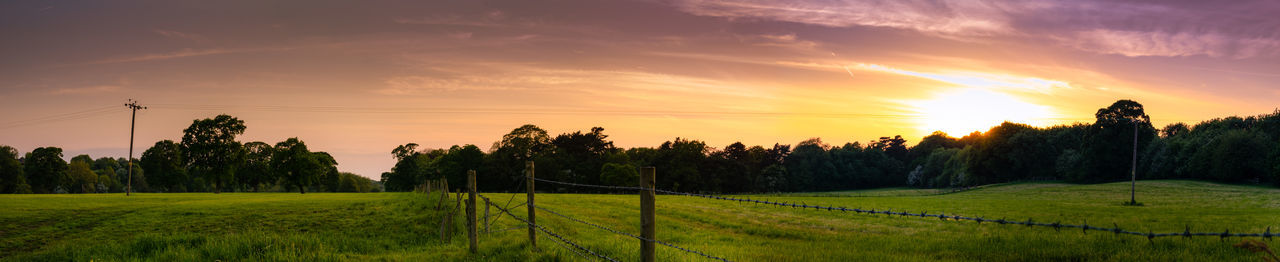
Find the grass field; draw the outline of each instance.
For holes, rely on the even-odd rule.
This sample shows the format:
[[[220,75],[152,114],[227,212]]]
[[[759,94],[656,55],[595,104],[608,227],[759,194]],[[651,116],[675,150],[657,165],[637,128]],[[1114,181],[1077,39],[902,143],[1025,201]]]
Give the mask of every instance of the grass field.
[[[464,233],[445,243],[439,236],[440,211],[435,211],[436,199],[413,193],[332,194],[239,193],[191,194],[87,195],[0,195],[0,257],[7,261],[223,260],[388,260],[537,261],[584,260],[540,233],[538,253],[529,251],[526,230],[508,216],[495,221],[492,233],[481,233],[479,256],[468,255]],[[1215,237],[1148,239],[1093,231],[1086,234],[1076,231],[931,219],[793,209],[660,194],[657,199],[657,235],[660,240],[736,261],[865,261],[976,260],[1259,261],[1261,256],[1230,246],[1241,239],[1221,240]],[[1127,230],[1164,232],[1201,231],[1261,232],[1271,225],[1280,231],[1280,189],[1229,185],[1189,181],[1144,181],[1138,183],[1140,207],[1121,206],[1128,197],[1129,183],[1078,185],[1051,183],[1024,183],[990,186],[956,193],[903,189],[750,196],[762,199],[810,204],[980,216],[993,219],[1052,221],[1110,227],[1115,223]],[[538,194],[538,206],[623,231],[639,233],[637,195]],[[538,223],[596,252],[624,261],[638,261],[639,241],[540,212]],[[657,247],[658,261],[706,261],[698,256],[662,246]],[[513,194],[487,193],[483,194],[504,204]],[[523,202],[524,194],[515,194],[513,203]]]

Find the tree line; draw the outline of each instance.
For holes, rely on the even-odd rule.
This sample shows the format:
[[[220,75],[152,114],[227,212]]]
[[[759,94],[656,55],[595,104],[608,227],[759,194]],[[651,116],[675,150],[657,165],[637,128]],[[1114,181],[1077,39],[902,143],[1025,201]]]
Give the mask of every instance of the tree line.
[[[1259,116],[1218,118],[1191,126],[1179,122],[1156,130],[1139,102],[1122,99],[1096,112],[1094,122],[1040,128],[1008,121],[983,132],[975,132],[958,138],[936,131],[910,148],[901,136],[883,137],[872,141],[830,145],[815,137],[793,145],[750,146],[736,142],[717,149],[695,139],[677,138],[655,147],[618,148],[599,127],[553,136],[535,125],[519,126],[493,144],[487,152],[474,145],[453,146],[447,149],[421,149],[414,143],[398,146],[390,152],[397,162],[390,172],[382,173],[382,181],[387,191],[409,191],[431,179],[446,178],[456,190],[465,184],[465,170],[477,170],[480,191],[519,191],[524,180],[525,161],[534,161],[536,177],[561,181],[600,185],[633,186],[638,183],[638,166],[656,167],[658,187],[677,191],[719,193],[823,191],[904,186],[927,188],[961,187],[1026,180],[1054,180],[1079,183],[1096,183],[1128,180],[1133,171],[1139,179],[1197,179],[1231,183],[1280,184],[1280,110]],[[539,184],[538,189],[552,192],[602,192],[551,184]]]
[[[247,192],[282,191],[373,192],[381,191],[381,183],[350,173],[338,171],[336,160],[326,152],[312,152],[300,139],[292,138],[273,144],[258,141],[242,143],[235,139],[247,129],[243,121],[228,115],[220,115],[213,118],[197,119],[184,131],[181,141],[166,140],[158,141],[133,162],[132,190],[136,192]],[[95,160],[87,155],[74,156],[70,162],[64,161],[62,149],[57,147],[39,147],[22,156],[12,147],[0,145],[0,193],[105,193],[124,192],[128,180],[127,159],[99,158]]]
[[[376,182],[336,169],[337,162],[328,153],[311,151],[296,137],[275,144],[235,141],[245,128],[242,121],[226,115],[193,121],[180,142],[161,140],[145,152],[134,167],[134,190],[151,192],[304,191],[358,192],[412,190],[431,179],[446,178],[455,190],[465,185],[466,170],[478,170],[480,191],[519,191],[524,180],[525,161],[534,161],[537,177],[567,182],[623,186],[637,185],[639,166],[653,166],[658,170],[658,187],[677,191],[715,193],[823,191],[904,186],[927,188],[961,187],[1026,180],[1055,180],[1079,183],[1095,183],[1127,180],[1133,171],[1139,179],[1194,179],[1234,183],[1280,185],[1280,111],[1256,116],[1218,118],[1191,125],[1177,123],[1156,129],[1140,103],[1123,99],[1097,111],[1094,122],[1040,128],[1009,122],[957,138],[941,132],[930,134],[911,147],[901,135],[869,141],[830,145],[815,137],[792,145],[748,146],[738,141],[718,149],[696,139],[676,138],[654,147],[617,148],[600,127],[553,136],[533,124],[518,127],[484,150],[475,145],[456,145],[446,149],[424,149],[413,143],[398,146],[390,152],[397,163]],[[61,148],[41,147],[21,157],[10,147],[0,147],[0,193],[121,192],[125,159],[74,157],[70,163],[63,162]],[[553,192],[602,192],[542,183],[538,189]]]

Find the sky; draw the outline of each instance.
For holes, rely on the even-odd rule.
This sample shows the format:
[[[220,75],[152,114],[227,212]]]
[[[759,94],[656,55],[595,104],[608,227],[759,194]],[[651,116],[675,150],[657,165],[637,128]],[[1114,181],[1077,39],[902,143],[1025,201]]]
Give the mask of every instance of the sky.
[[[159,140],[178,140],[191,121],[230,113],[249,127],[239,140],[274,143],[297,136],[313,150],[332,153],[342,170],[377,179],[394,164],[390,151],[398,145],[414,142],[431,149],[472,143],[486,149],[515,127],[532,123],[555,135],[599,127],[620,147],[653,147],[677,137],[697,139],[719,148],[737,141],[750,145],[793,144],[815,136],[832,145],[902,134],[911,144],[937,129],[959,137],[1009,120],[1039,126],[1092,122],[1094,113],[1119,99],[1140,101],[1157,127],[1176,122],[1194,123],[1218,117],[1272,113],[1280,103],[1280,1],[933,1],[793,0],[789,1],[621,0],[520,1],[18,1],[0,1],[0,143],[25,152],[44,146],[62,147],[68,158],[78,155],[125,157],[129,150],[130,110],[122,105],[132,98],[148,109],[137,111],[134,157]]]

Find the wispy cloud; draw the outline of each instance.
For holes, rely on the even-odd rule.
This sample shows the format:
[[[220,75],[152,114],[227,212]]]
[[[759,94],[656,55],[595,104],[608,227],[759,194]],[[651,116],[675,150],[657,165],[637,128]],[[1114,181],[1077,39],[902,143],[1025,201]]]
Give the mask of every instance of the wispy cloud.
[[[1008,18],[999,7],[980,1],[891,1],[869,0],[825,1],[777,1],[755,0],[718,1],[706,0],[680,0],[673,3],[680,10],[696,15],[748,20],[771,20],[836,27],[864,26],[906,29],[929,33],[935,33],[953,35],[989,35],[1008,32],[1010,28]]]
[[[69,88],[63,88],[52,91],[50,94],[57,95],[83,95],[96,94],[111,93],[118,92],[124,89],[124,87],[119,85],[96,85],[92,86]]]
[[[393,19],[394,22],[402,24],[431,25],[473,26],[474,27],[503,27],[508,26],[506,13],[498,10],[494,10],[478,15],[470,16],[466,16],[454,14],[444,15],[435,15],[413,18],[397,18]]]
[[[889,73],[933,80],[967,87],[993,89],[1007,89],[1045,93],[1058,89],[1071,88],[1069,83],[1062,81],[1023,76],[998,74],[983,72],[967,72],[959,71],[935,73],[912,71],[875,64],[856,64],[852,68],[862,70]]]
[[[878,27],[902,29],[954,40],[988,39],[992,37],[1012,37],[1076,49],[1080,51],[1136,57],[1150,56],[1171,57],[1203,55],[1218,58],[1239,59],[1280,56],[1280,35],[1275,29],[1279,24],[1268,22],[1280,9],[1280,2],[1246,0],[1220,9],[1206,10],[1206,3],[1166,1],[1151,2],[1086,0],[1065,2],[1036,0],[1004,3],[983,1],[926,1],[842,0],[832,1],[810,0],[781,1],[763,0],[676,0],[671,4],[681,11],[700,16],[721,17],[736,21],[775,21],[834,27]]]
[[[615,95],[622,93],[650,93],[715,95],[720,96],[766,98],[771,96],[756,93],[734,84],[713,79],[636,71],[560,69],[543,68],[525,65],[507,64],[487,64],[483,65],[454,65],[431,76],[417,75],[392,77],[385,80],[383,88],[374,90],[375,93],[386,95],[413,95],[436,94],[445,92],[482,91],[504,91],[533,89],[567,91]]]
[[[1070,44],[1076,48],[1083,50],[1107,54],[1115,54],[1133,57],[1153,56],[1174,57],[1202,55],[1213,57],[1223,57],[1239,59],[1262,56],[1272,56],[1280,54],[1280,40],[1274,39],[1252,38],[1241,39],[1215,33],[1173,32],[1159,32],[1104,30],[1100,29],[1078,33]]]
[[[222,48],[204,49],[199,50],[186,48],[178,51],[163,53],[157,53],[126,56],[82,63],[87,65],[138,62],[164,60],[193,57],[226,54],[254,52],[284,50],[289,48],[251,48],[229,49]]]
[[[164,37],[173,38],[184,39],[193,41],[198,42],[204,42],[208,41],[208,38],[202,35],[193,33],[188,33],[176,31],[157,29],[151,31]]]

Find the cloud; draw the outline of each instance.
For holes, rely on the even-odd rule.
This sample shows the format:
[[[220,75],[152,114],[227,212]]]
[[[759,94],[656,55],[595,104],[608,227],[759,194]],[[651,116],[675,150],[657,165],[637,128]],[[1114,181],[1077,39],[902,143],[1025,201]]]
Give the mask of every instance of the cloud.
[[[501,23],[502,15],[487,15],[485,18],[471,19],[458,15],[436,15],[416,18],[397,18],[393,19],[394,22],[402,24],[425,25],[441,25],[460,26],[483,27],[504,27],[508,25]]]
[[[1256,38],[1248,39],[1239,39],[1216,33],[1121,31],[1099,29],[1077,33],[1069,45],[1082,50],[1106,54],[1116,54],[1131,57],[1158,56],[1165,57],[1178,57],[1200,55],[1204,55],[1212,57],[1223,57],[1239,59],[1263,56],[1273,56],[1280,53],[1280,40]]]
[[[204,42],[208,40],[205,36],[198,34],[166,30],[157,29],[152,31],[162,36],[170,38],[176,38],[189,40],[197,42]]]
[[[961,1],[948,0],[932,1],[839,0],[835,1],[806,0],[786,1],[758,0],[676,0],[671,3],[676,9],[694,15],[726,18],[732,21],[768,21],[796,23],[840,28],[863,27],[877,27],[901,29],[953,40],[974,40],[999,38],[1065,47],[1087,52],[1135,57],[1177,57],[1203,55],[1218,58],[1242,59],[1280,56],[1280,33],[1275,30],[1280,24],[1271,17],[1280,12],[1280,2],[1244,0],[1225,6],[1196,1],[1157,1],[1153,2],[1085,0],[1064,2],[1039,0],[1013,2]]]
[[[770,20],[835,27],[867,26],[906,29],[929,33],[952,35],[988,35],[1005,33],[1010,30],[1009,20],[1000,7],[978,1],[891,1],[869,0],[825,1],[777,1],[755,0],[718,1],[708,0],[680,0],[672,3],[680,10],[694,15],[720,17],[737,20],[746,19]]]
[[[1063,81],[1045,79],[1033,77],[980,72],[964,72],[960,71],[950,72],[934,73],[911,71],[875,64],[857,64],[852,67],[860,70],[889,73],[928,79],[968,87],[992,89],[1007,89],[1045,93],[1058,89],[1069,88],[1073,87],[1068,83]]]
[[[124,63],[163,60],[202,56],[238,53],[257,52],[263,51],[284,50],[288,48],[252,48],[230,49],[218,48],[197,50],[188,48],[177,51],[165,53],[158,53],[127,56],[88,62],[82,64],[103,64]]]
[[[500,64],[468,65],[450,65],[447,70],[435,70],[436,75],[417,75],[390,77],[384,81],[384,87],[373,91],[385,95],[414,95],[470,91],[508,91],[537,89],[541,91],[551,90],[616,95],[620,93],[649,93],[654,92],[668,94],[721,95],[735,97],[752,97],[761,98],[769,96],[742,89],[738,85],[713,79],[636,71],[557,69],[504,63]]]
[[[81,87],[73,88],[63,88],[55,90],[50,94],[57,95],[85,95],[94,94],[111,93],[121,91],[125,87],[117,85],[96,85],[94,86]]]

